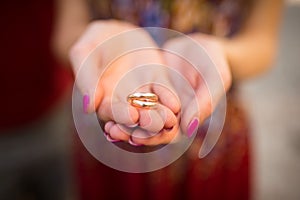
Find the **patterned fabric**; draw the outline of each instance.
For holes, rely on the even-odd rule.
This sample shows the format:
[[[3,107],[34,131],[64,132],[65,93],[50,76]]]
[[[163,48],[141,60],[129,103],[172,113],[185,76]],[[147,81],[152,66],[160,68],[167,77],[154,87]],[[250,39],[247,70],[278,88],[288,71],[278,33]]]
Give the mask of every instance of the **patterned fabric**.
[[[178,160],[167,167],[154,172],[141,174],[133,174],[116,171],[105,166],[96,160],[85,150],[80,141],[78,141],[77,158],[78,163],[80,197],[85,200],[104,199],[160,199],[164,200],[173,199],[248,199],[250,190],[249,177],[249,162],[250,156],[248,138],[248,124],[243,110],[232,88],[227,97],[227,112],[224,128],[220,138],[210,154],[201,160],[197,157],[205,132],[206,126],[201,127],[195,140],[187,152]],[[126,20],[141,26],[154,26],[169,27],[184,32],[200,31],[225,36],[230,36],[236,31],[244,15],[238,14],[243,10],[239,0],[234,4],[228,0],[213,0],[209,1],[199,0],[183,0],[165,1],[147,0],[143,1],[125,0],[102,0],[92,2],[94,17],[104,19],[113,18]]]
[[[201,145],[205,127],[200,130],[197,138],[187,152],[175,162],[168,166],[155,172],[139,174],[134,174],[116,171],[104,165],[92,157],[83,146],[78,138],[76,142],[77,148],[76,154],[78,177],[80,199],[86,200],[109,199],[127,199],[134,200],[145,199],[154,200],[183,199],[192,200],[196,199],[221,200],[219,199],[230,200],[237,199],[246,200],[250,198],[250,168],[249,170],[250,151],[248,137],[249,132],[246,118],[242,109],[234,95],[231,92],[228,97],[228,101],[227,114],[224,128],[220,138],[210,154],[201,160],[197,157],[199,149]],[[141,147],[131,147],[135,149]]]
[[[149,26],[169,28],[186,33],[197,31],[213,34],[220,36],[229,36],[238,31],[242,23],[249,13],[252,5],[251,0],[169,0],[101,0],[95,0],[91,2],[92,15],[94,19],[112,19],[110,18],[125,20],[140,26]]]

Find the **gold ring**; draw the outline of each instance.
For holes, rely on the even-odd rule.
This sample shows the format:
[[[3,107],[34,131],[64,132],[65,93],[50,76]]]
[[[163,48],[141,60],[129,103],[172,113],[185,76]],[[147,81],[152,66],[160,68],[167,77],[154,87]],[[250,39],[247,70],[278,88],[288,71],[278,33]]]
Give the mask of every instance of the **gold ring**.
[[[138,108],[142,108],[151,109],[155,108],[158,102],[158,96],[156,94],[152,93],[146,93],[139,92],[135,93],[128,95],[127,100],[131,105]]]

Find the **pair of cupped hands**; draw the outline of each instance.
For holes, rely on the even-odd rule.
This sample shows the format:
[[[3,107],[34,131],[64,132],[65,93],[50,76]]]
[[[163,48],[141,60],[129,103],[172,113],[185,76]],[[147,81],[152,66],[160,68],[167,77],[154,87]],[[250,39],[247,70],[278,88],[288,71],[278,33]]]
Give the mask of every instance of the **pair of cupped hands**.
[[[70,51],[70,58],[76,78],[75,82],[83,95],[83,112],[87,114],[95,112],[100,120],[104,125],[104,131],[108,140],[112,142],[125,141],[135,146],[144,145],[154,145],[165,144],[180,140],[181,136],[192,137],[202,122],[211,115],[219,100],[226,92],[231,84],[231,74],[222,44],[216,37],[200,34],[192,34],[187,41],[186,36],[176,37],[165,42],[162,48],[158,47],[148,32],[129,23],[116,20],[101,20],[92,22]],[[131,105],[127,100],[128,95],[136,92],[150,92],[156,94],[159,99],[158,105],[153,109],[138,108]]]

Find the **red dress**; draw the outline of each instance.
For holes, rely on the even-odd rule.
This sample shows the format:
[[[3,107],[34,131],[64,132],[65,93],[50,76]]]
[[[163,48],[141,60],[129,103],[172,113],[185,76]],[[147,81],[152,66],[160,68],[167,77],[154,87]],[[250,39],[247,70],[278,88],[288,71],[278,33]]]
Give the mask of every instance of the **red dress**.
[[[240,199],[249,199],[250,193],[250,170],[249,165],[250,153],[248,137],[249,132],[245,116],[233,94],[228,94],[227,114],[224,129],[216,145],[210,153],[204,159],[199,159],[197,155],[201,142],[201,136],[204,130],[199,130],[197,138],[187,152],[179,159],[169,166],[154,172],[140,174],[136,174],[121,172],[110,168],[104,165],[89,154],[83,146],[81,141],[77,140],[77,149],[76,153],[79,190],[80,197],[85,200],[108,199],[159,199],[163,200],[170,199]]]
[[[154,172],[139,174],[126,173],[114,170],[104,165],[90,155],[85,149],[78,139],[76,143],[77,149],[76,154],[79,190],[79,197],[84,200],[109,199],[147,199],[151,200],[184,199],[250,199],[250,169],[249,167],[250,153],[248,136],[249,132],[247,120],[233,89],[227,94],[227,111],[225,124],[221,135],[216,145],[210,153],[204,159],[199,159],[197,155],[199,149],[205,132],[205,127],[201,127],[195,140],[187,152],[183,155],[175,162],[164,168]],[[106,12],[100,12],[102,18],[107,18],[112,17],[119,18],[124,17],[128,20],[143,26],[158,26],[177,27],[177,29],[188,32],[195,31],[199,29],[204,32],[212,32],[219,33],[220,28],[224,27],[222,23],[218,24],[213,28],[207,24],[200,20],[185,22],[189,25],[177,25],[169,19],[175,19],[178,11],[186,5],[179,5],[189,1],[147,1],[153,4],[152,11],[150,6],[144,6],[144,12],[140,13],[134,9],[118,8],[118,14],[108,12],[116,8],[116,1],[111,1],[105,5],[110,5],[112,9],[107,9]],[[178,2],[172,9],[174,13],[168,14],[165,10],[161,12],[157,11],[159,2]],[[127,0],[137,7],[141,6],[140,1],[133,1]],[[235,23],[228,19],[232,16],[227,16],[227,26],[230,21],[234,28]],[[229,35],[233,34],[235,30],[233,28],[225,34]],[[202,4],[206,8],[212,4]],[[100,7],[103,11],[103,0]],[[170,3],[166,6],[170,9]],[[147,15],[147,9],[151,10]],[[103,13],[109,15],[103,17]],[[207,1],[197,1],[198,3]],[[161,20],[165,17],[166,20]]]

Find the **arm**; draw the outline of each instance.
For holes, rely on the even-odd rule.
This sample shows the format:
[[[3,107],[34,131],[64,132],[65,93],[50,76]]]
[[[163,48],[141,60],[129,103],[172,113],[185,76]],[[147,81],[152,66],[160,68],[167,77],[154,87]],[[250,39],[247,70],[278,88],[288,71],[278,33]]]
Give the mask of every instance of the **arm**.
[[[213,60],[215,65],[210,65],[205,63],[206,56],[185,37],[172,39],[165,46],[166,48],[188,60],[190,63],[186,62],[179,57],[175,55],[166,54],[165,58],[168,65],[180,72],[190,83],[195,91],[195,95],[185,94],[186,89],[180,87],[177,80],[172,81],[179,92],[182,103],[182,108],[181,128],[189,135],[195,132],[195,128],[207,118],[211,114],[221,98],[231,85],[232,79],[237,80],[241,80],[252,77],[261,73],[269,68],[275,55],[278,34],[278,30],[281,12],[282,0],[256,0],[251,14],[240,32],[232,38],[224,38],[198,33],[191,34],[190,37],[206,50],[206,54]],[[219,73],[220,82],[213,71],[210,67],[215,67]],[[203,76],[198,76],[200,71]]]
[[[55,10],[56,12],[54,30],[52,40],[52,49],[55,55],[60,60],[66,63],[69,61],[68,56],[70,48],[81,35],[86,28],[90,20],[88,5],[86,0],[56,0]]]
[[[242,30],[235,37],[228,39],[222,41],[227,58],[231,69],[232,75],[234,80],[243,80],[257,75],[267,70],[271,65],[274,58],[275,59],[279,25],[282,10],[283,2],[282,0],[256,0],[251,14]]]

